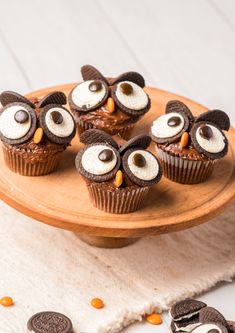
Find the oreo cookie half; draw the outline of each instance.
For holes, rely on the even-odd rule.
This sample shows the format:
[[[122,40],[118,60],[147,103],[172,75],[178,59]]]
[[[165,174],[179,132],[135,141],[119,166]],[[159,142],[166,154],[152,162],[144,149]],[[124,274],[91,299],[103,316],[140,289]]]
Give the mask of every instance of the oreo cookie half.
[[[94,67],[90,65],[85,65],[81,67],[81,73],[84,81],[93,80],[100,80],[106,82],[108,85],[107,79]]]
[[[209,122],[218,126],[220,129],[228,131],[230,127],[230,120],[228,116],[224,111],[218,110],[212,110],[203,113],[197,117],[196,122],[200,122],[202,121]]]
[[[24,103],[28,105],[32,108],[35,108],[35,105],[29,100],[25,97],[15,92],[11,91],[5,91],[1,93],[0,97],[0,101],[3,107],[11,103]]]
[[[106,143],[112,146],[116,149],[118,150],[118,145],[116,142],[110,135],[105,132],[101,130],[95,129],[88,129],[80,135],[80,141],[86,145],[94,143]]]
[[[151,142],[151,138],[149,135],[141,134],[134,137],[124,144],[123,144],[119,150],[120,154],[124,154],[127,150],[134,148],[147,149]]]
[[[192,123],[194,121],[194,117],[192,113],[188,107],[182,102],[178,100],[172,100],[167,103],[165,113],[178,112],[185,114]]]
[[[138,85],[143,88],[145,87],[145,81],[142,75],[136,72],[130,71],[131,72],[126,72],[118,76],[118,77],[111,80],[111,85],[113,85],[123,81],[129,81],[134,83]]]
[[[203,302],[196,300],[191,299],[187,299],[176,303],[171,307],[170,311],[170,315],[174,321],[181,321],[185,319],[189,319],[197,315],[199,318],[199,311],[205,307],[206,307],[206,304]]]
[[[224,317],[219,311],[214,308],[210,307],[204,307],[200,312],[199,316],[199,320],[202,324],[206,323],[211,322],[215,323],[220,324],[226,327],[229,332],[229,327],[228,323]]]
[[[62,92],[57,91],[50,93],[47,95],[39,102],[38,107],[41,108],[47,105],[52,104],[61,105],[65,105],[67,103],[67,99],[65,94]]]
[[[60,313],[48,311],[46,312],[41,312],[34,315],[30,318],[27,324],[27,327],[29,332],[38,333],[47,333],[51,332],[56,333],[72,333],[73,328],[72,327],[72,323],[70,319],[64,315]]]

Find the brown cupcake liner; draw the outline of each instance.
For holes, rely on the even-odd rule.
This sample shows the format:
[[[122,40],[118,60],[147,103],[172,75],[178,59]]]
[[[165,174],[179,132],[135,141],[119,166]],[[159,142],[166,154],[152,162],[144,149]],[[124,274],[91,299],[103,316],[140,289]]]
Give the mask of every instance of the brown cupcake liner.
[[[48,174],[54,171],[57,167],[59,163],[62,152],[59,152],[53,155],[46,158],[45,157],[45,161],[40,161],[32,163],[33,162],[28,161],[20,154],[15,153],[8,149],[4,146],[2,146],[4,158],[5,162],[9,169],[16,173],[26,176],[40,176]]]
[[[76,120],[78,133],[79,137],[85,131],[89,129],[91,129],[95,128],[91,123],[85,122],[79,118],[77,119]],[[118,134],[124,139],[126,140],[130,138],[132,130],[133,130],[134,126],[134,124],[130,125],[129,125],[119,130],[115,135]]]
[[[159,158],[162,165],[163,169],[164,176],[171,180],[175,182],[186,184],[194,184],[202,182],[208,179],[213,172],[216,160],[201,161],[191,160],[184,159],[177,156],[173,156],[163,151],[163,150],[156,146],[156,152]]]
[[[91,200],[95,207],[106,212],[116,214],[124,214],[136,211],[140,208],[149,191],[149,187],[127,188],[117,189],[113,191],[109,191],[106,189],[101,188],[101,184],[89,182],[87,185],[90,197]]]

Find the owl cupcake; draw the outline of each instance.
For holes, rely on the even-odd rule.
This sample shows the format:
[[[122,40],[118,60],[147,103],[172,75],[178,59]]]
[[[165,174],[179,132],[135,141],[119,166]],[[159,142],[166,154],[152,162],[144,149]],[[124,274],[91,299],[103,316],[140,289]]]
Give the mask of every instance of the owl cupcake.
[[[199,117],[194,117],[188,107],[180,101],[169,101],[166,106],[166,114],[161,116],[154,121],[151,128],[151,135],[153,140],[156,144],[156,148],[157,154],[162,164],[164,175],[171,180],[179,183],[192,184],[199,183],[205,181],[212,173],[216,162],[225,156],[228,151],[228,141],[223,131],[228,131],[230,126],[230,122],[229,118],[225,112],[218,110],[213,110],[202,113]]]
[[[95,207],[110,213],[120,214],[132,212],[138,210],[147,196],[150,187],[159,182],[161,178],[162,172],[160,164],[157,159],[153,154],[146,150],[152,139],[146,135],[140,135],[133,138],[121,146],[108,134],[100,130],[90,129],[81,134],[81,141],[87,146],[78,153],[76,160],[76,167],[86,182],[91,200]]]
[[[0,116],[0,137],[5,161],[8,167],[13,171],[22,175],[29,176],[40,176],[53,172],[56,168],[63,152],[69,145],[76,132],[76,128],[74,120],[71,114],[64,106],[66,103],[66,96],[61,92],[54,92],[47,95],[42,100],[32,99],[28,99],[14,92],[6,91],[0,95],[0,101],[3,107]]]
[[[71,110],[77,124],[79,135],[86,130],[94,128],[102,130],[111,135],[119,134],[124,138],[129,137],[134,125],[150,108],[151,103],[149,97],[143,89],[145,85],[144,79],[139,73],[133,72],[127,72],[115,78],[106,78],[96,69],[90,65],[86,65],[81,68],[81,73],[84,81],[75,86],[69,95],[68,99]]]

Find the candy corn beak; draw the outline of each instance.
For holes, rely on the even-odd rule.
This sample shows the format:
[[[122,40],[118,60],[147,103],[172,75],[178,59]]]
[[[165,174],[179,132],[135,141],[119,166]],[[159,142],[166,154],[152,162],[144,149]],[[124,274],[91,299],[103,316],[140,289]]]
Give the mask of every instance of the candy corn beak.
[[[37,128],[34,134],[33,140],[35,144],[39,144],[41,141],[43,137],[43,129],[39,127],[40,128]]]
[[[118,170],[116,174],[115,181],[116,188],[117,186],[118,188],[122,185],[123,181],[123,174],[121,170]]]
[[[115,103],[112,97],[109,97],[107,101],[105,106],[107,110],[111,113],[113,113],[115,110]]]
[[[187,146],[189,142],[189,136],[188,132],[184,132],[181,137],[180,144],[181,147],[183,148],[187,147]]]

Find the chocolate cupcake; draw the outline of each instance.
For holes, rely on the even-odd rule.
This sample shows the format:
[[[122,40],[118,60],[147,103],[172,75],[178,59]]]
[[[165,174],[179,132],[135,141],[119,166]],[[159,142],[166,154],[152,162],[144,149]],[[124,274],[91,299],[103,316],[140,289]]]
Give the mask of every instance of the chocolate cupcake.
[[[108,134],[99,130],[92,129],[84,132],[81,136],[81,141],[87,146],[78,153],[76,160],[76,167],[86,182],[90,197],[95,207],[110,213],[114,213],[119,214],[132,212],[138,210],[146,197],[150,187],[159,182],[162,174],[161,168],[157,159],[153,154],[146,150],[152,139],[146,135],[140,135],[135,137],[121,146]]]
[[[230,126],[230,122],[229,118],[225,112],[218,110],[213,110],[202,113],[199,117],[194,117],[188,107],[180,101],[169,101],[166,106],[166,114],[161,116],[154,121],[151,128],[151,135],[153,140],[156,144],[156,148],[157,154],[162,164],[164,175],[171,180],[179,183],[192,184],[199,183],[205,181],[212,173],[216,162],[227,154],[228,150],[228,141],[223,131],[228,131]]]
[[[71,110],[77,124],[79,135],[86,130],[94,128],[102,130],[111,135],[119,134],[125,139],[129,137],[133,128],[135,123],[150,109],[150,99],[143,89],[145,85],[144,79],[139,73],[133,72],[127,72],[115,78],[106,78],[96,69],[90,65],[86,65],[81,68],[81,73],[84,81],[75,86],[69,95],[68,99]]]
[[[32,99],[28,99],[14,92],[6,91],[0,95],[0,101],[3,107],[0,116],[0,137],[5,161],[8,167],[15,172],[27,176],[38,176],[48,174],[55,170],[63,152],[69,145],[76,132],[76,128],[74,120],[70,113],[64,106],[66,103],[66,96],[61,92],[54,92],[47,95],[42,100]]]

